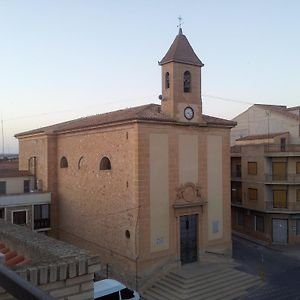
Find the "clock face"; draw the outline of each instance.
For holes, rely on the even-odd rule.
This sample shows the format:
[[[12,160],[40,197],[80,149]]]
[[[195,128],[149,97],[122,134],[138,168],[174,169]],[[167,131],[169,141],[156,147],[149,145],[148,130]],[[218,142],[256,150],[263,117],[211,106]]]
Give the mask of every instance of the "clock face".
[[[186,107],[184,110],[184,115],[187,120],[192,120],[194,116],[194,111],[192,107]]]

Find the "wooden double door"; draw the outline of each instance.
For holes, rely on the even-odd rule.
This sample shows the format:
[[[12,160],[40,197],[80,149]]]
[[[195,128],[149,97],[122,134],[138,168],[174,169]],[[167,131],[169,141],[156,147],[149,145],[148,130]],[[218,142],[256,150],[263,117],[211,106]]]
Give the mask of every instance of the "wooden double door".
[[[197,256],[198,258],[197,251],[197,235],[198,219],[196,214],[192,215],[185,215],[180,217],[180,256],[182,264],[192,263],[193,262],[197,261]]]

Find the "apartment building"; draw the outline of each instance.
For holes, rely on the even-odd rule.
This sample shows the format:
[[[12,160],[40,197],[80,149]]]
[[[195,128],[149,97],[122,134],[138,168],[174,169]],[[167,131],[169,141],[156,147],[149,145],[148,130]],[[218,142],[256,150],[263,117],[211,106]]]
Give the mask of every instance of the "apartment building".
[[[43,192],[40,187],[37,186],[34,174],[28,170],[22,171],[18,170],[18,161],[0,160],[0,218],[5,220],[10,223],[22,225],[36,231],[47,232],[51,229],[50,224],[50,208],[51,196],[50,192]]]
[[[231,138],[231,188],[232,210],[232,224],[233,230],[270,243],[293,244],[300,243],[300,154],[299,107],[288,108],[283,106],[255,104],[234,119],[237,123],[236,127],[232,129]]]

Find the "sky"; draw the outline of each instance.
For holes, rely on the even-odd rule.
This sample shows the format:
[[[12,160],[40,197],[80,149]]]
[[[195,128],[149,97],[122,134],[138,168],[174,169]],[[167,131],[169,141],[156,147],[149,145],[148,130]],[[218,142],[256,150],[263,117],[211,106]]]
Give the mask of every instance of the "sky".
[[[4,152],[9,153],[18,153],[18,142],[14,135],[21,132],[64,121],[95,114],[151,103],[160,103],[158,96],[161,92],[161,70],[158,64],[168,49],[178,33],[178,15],[183,17],[183,31],[198,56],[205,65],[202,69],[202,91],[203,109],[205,114],[231,119],[255,103],[280,104],[295,106],[300,104],[300,37],[300,0],[253,0],[249,1],[239,0],[182,1],[136,0],[50,0],[0,0],[0,110],[4,135]],[[2,137],[0,143],[0,150],[2,153]]]

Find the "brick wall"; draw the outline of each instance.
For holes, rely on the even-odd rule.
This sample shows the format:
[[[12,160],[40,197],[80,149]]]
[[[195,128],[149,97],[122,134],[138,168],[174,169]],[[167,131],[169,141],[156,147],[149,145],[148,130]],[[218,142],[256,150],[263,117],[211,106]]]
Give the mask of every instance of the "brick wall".
[[[75,300],[93,299],[93,283],[94,273],[101,270],[100,260],[98,256],[90,256],[84,251],[71,245],[37,233],[32,232],[24,227],[5,223],[4,221],[0,221],[0,241],[5,243],[9,248],[17,251],[19,255],[23,255],[32,261],[25,266],[14,267],[15,272],[28,281],[44,290],[56,299]],[[3,289],[0,289],[0,300],[9,299],[13,299],[11,295],[7,294]]]

